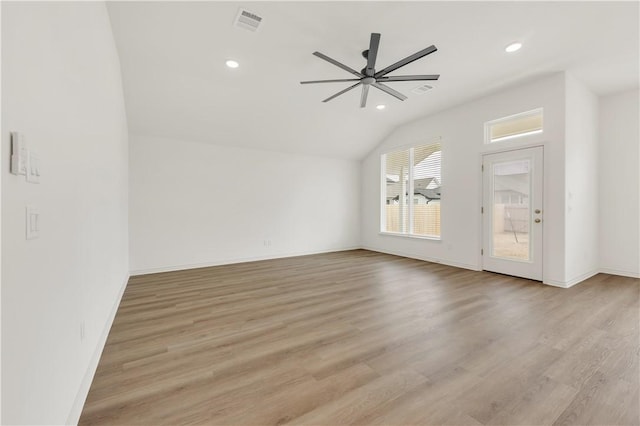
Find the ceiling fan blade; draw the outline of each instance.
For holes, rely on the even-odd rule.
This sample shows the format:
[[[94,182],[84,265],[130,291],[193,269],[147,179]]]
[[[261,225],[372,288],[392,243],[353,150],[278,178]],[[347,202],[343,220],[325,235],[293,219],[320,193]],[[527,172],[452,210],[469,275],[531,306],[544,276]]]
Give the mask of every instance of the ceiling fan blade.
[[[393,89],[392,88],[381,83],[371,83],[371,85],[393,96],[402,101],[403,101],[408,98],[407,97],[401,93]]]
[[[327,56],[317,51],[312,54],[338,67],[359,77],[363,77],[363,74]]]
[[[369,86],[368,84],[364,84],[363,87],[361,96],[361,100],[360,107],[363,108],[366,106],[367,98],[368,96]]]
[[[433,45],[430,46],[403,59],[375,73],[374,77],[377,79],[382,76],[408,64],[425,56],[437,51],[437,48]]]
[[[406,76],[384,76],[377,79],[378,82],[384,82],[405,81],[425,81],[438,80],[440,75],[408,75]]]
[[[339,96],[363,83],[360,80],[359,82],[337,93],[322,101],[323,102],[327,102]]]
[[[367,58],[366,75],[371,77],[375,74],[375,69],[374,69],[377,56],[380,39],[380,33],[372,33],[370,40],[370,46],[367,54]]]
[[[306,81],[301,81],[300,84],[307,84],[324,83],[343,82],[347,82],[358,81],[361,79],[333,79],[331,80],[326,80]]]

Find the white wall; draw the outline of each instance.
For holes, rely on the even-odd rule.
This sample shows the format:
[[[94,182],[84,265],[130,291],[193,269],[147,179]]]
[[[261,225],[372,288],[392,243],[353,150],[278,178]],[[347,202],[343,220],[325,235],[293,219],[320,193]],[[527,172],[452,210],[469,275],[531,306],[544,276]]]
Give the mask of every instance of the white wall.
[[[566,124],[565,143],[565,190],[566,194],[565,257],[565,285],[573,285],[599,272],[598,226],[599,208],[598,131],[598,98],[581,83],[567,74],[565,109]]]
[[[639,108],[640,98],[638,89],[600,98],[599,164],[599,196],[598,203],[600,207],[600,268],[603,272],[640,277],[640,141]]]
[[[127,187],[127,130],[118,58],[105,5],[101,3],[12,3],[2,2],[2,163],[9,164],[9,131],[19,131],[24,134],[31,150],[41,156],[41,184],[27,184],[23,176],[12,175],[3,167],[2,194],[2,424],[58,424],[77,421],[115,306],[128,276]],[[25,241],[25,205],[29,203],[38,207],[41,214],[40,239]],[[85,337],[81,342],[81,325],[84,321]]]
[[[365,248],[428,260],[432,260],[472,269],[481,269],[481,218],[479,210],[481,205],[481,180],[480,161],[482,152],[525,146],[544,145],[545,190],[544,197],[545,220],[544,237],[544,282],[562,286],[565,281],[564,258],[564,150],[565,74],[558,74],[495,94],[399,127],[377,148],[364,159],[362,165],[362,243]],[[384,235],[380,235],[380,155],[397,147],[428,141],[435,137],[442,137],[443,187],[441,210],[441,241],[436,241]],[[483,146],[484,122],[539,107],[544,107],[544,134],[530,136],[517,142],[509,141]]]
[[[354,248],[359,246],[359,162],[207,144],[130,135],[130,249],[132,274],[159,271]]]

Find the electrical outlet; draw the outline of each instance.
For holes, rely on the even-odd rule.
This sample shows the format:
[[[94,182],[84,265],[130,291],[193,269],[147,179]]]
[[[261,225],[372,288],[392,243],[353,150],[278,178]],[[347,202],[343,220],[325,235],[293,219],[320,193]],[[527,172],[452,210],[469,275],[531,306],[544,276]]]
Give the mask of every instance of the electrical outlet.
[[[40,224],[40,215],[39,210],[35,207],[31,205],[27,205],[25,209],[26,217],[25,216],[26,228],[26,239],[29,240],[39,238]]]

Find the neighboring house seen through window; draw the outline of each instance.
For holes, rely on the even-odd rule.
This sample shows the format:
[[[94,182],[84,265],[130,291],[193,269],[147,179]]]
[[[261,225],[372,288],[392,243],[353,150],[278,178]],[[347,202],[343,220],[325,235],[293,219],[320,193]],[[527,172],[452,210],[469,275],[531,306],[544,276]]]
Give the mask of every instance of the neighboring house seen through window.
[[[384,180],[382,200],[382,216],[381,231],[390,233],[439,238],[440,234],[441,163],[441,147],[439,142],[430,144],[418,145],[410,148],[384,154],[381,161]]]

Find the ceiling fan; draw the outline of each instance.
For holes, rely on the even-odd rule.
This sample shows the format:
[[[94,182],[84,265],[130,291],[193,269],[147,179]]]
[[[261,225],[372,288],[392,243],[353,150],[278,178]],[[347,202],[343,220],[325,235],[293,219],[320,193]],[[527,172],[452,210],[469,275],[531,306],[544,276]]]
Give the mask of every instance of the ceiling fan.
[[[362,52],[363,57],[367,59],[366,67],[359,72],[317,51],[312,54],[356,76],[358,78],[346,79],[338,79],[307,81],[302,81],[301,84],[307,84],[341,82],[356,82],[355,84],[323,100],[323,102],[327,102],[361,85],[362,89],[360,107],[364,108],[366,105],[369,87],[372,86],[402,101],[408,98],[401,93],[383,83],[402,81],[427,81],[438,80],[439,75],[421,75],[387,76],[391,72],[432,53],[438,49],[432,45],[409,56],[381,70],[376,71],[375,66],[380,39],[380,33],[371,33],[369,49]]]

